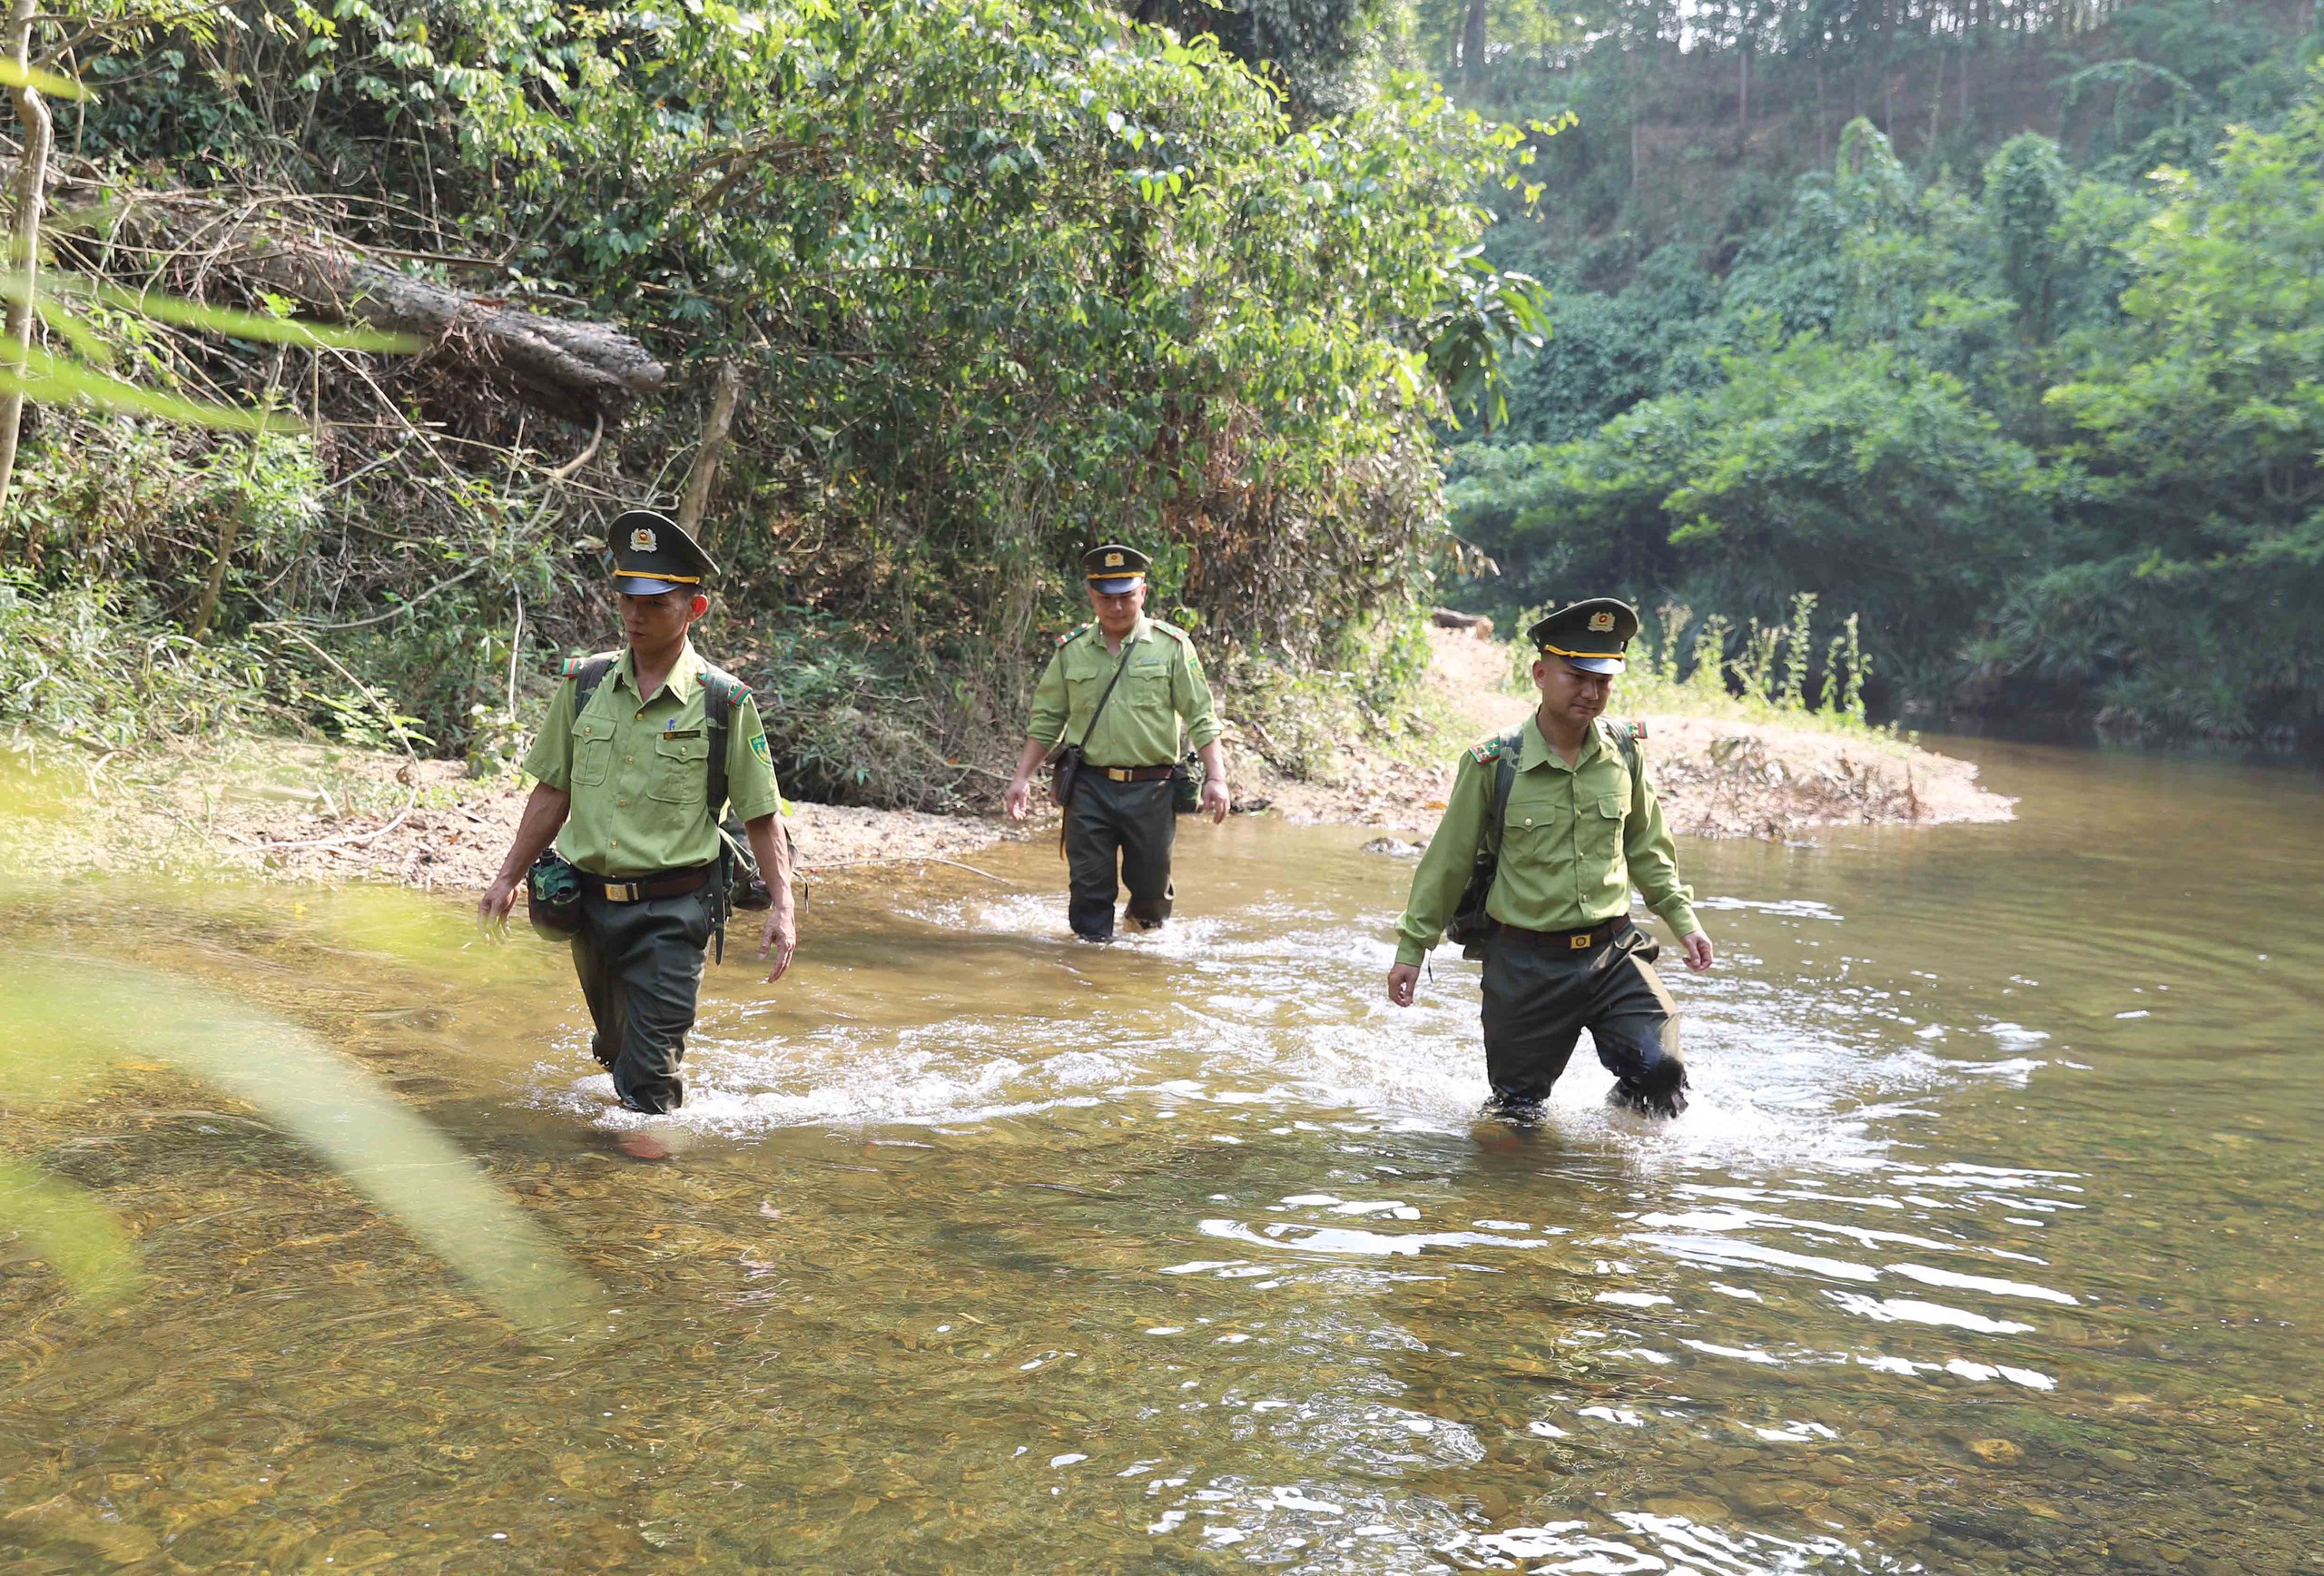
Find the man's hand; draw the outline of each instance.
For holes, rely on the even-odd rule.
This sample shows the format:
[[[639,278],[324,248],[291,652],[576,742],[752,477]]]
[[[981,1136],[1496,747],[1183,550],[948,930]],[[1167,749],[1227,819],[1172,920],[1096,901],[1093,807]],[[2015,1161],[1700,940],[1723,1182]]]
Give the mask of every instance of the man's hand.
[[[1681,937],[1681,944],[1685,951],[1688,968],[1692,971],[1700,973],[1711,968],[1714,961],[1714,946],[1708,933],[1699,931]]]
[[[1400,1007],[1410,1007],[1413,1002],[1420,974],[1418,966],[1399,962],[1392,967],[1389,972],[1387,985],[1387,995],[1392,1003]]]
[[[512,878],[502,876],[496,879],[479,900],[478,909],[479,925],[488,933],[501,933],[505,931],[519,882]]]
[[[772,984],[783,978],[791,964],[797,940],[794,905],[785,900],[772,906],[765,916],[758,957],[763,960],[773,956],[773,967],[763,982]]]
[[[1206,780],[1201,790],[1200,812],[1211,817],[1215,824],[1223,823],[1231,812],[1231,795],[1226,784],[1220,779],[1214,777]]]
[[[1004,810],[1009,820],[1023,822],[1028,814],[1029,794],[1029,779],[1021,773],[1012,779],[1004,794]]]

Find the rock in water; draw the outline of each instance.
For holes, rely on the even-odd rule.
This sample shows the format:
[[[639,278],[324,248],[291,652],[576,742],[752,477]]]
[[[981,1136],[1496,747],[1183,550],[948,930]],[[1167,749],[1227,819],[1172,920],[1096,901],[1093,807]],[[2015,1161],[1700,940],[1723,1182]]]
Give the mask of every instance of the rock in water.
[[[1379,837],[1367,842],[1361,846],[1361,852],[1393,858],[1417,858],[1423,851],[1424,845],[1409,842],[1392,837]]]

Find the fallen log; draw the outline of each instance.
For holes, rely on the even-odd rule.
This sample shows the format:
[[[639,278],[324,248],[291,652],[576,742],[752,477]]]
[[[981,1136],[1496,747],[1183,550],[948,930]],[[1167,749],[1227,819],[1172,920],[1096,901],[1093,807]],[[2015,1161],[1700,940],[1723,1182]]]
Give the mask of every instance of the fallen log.
[[[404,335],[423,340],[429,355],[454,360],[519,403],[577,425],[615,427],[636,399],[663,388],[666,369],[638,340],[615,325],[548,317],[403,272],[366,255],[359,247],[310,222],[261,217],[258,210],[182,195],[127,195],[108,193],[120,213],[108,239],[164,255],[198,276],[222,273],[246,290],[286,296],[320,320]]]
[[[1441,606],[1432,609],[1432,620],[1436,627],[1470,631],[1482,639],[1491,639],[1494,632],[1493,621],[1487,616],[1468,614]]]

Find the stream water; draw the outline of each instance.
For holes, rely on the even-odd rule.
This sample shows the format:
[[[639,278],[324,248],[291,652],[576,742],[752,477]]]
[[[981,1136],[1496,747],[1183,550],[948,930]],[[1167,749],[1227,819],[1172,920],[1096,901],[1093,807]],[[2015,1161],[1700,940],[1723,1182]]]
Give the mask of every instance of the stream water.
[[[768,991],[742,948],[712,975],[670,1163],[639,1165],[615,1144],[567,963],[541,943],[479,941],[460,902],[405,893],[15,881],[0,895],[5,1088],[0,1235],[0,1559],[8,1570],[1196,1571],[2324,1571],[2318,1318],[2324,787],[2310,771],[1972,743],[1990,783],[2024,800],[2007,826],[1830,832],[1811,846],[1682,842],[1682,866],[1724,951],[1708,978],[1671,969],[1696,1088],[1693,1110],[1659,1129],[1608,1110],[1608,1077],[1582,1052],[1538,1132],[1480,1122],[1475,969],[1443,953],[1409,1013],[1380,994],[1409,865],[1360,852],[1356,829],[1185,825],[1178,924],[1106,950],[1064,938],[1061,866],[1039,841],[973,857],[1001,883],[943,868],[813,890],[795,974]]]

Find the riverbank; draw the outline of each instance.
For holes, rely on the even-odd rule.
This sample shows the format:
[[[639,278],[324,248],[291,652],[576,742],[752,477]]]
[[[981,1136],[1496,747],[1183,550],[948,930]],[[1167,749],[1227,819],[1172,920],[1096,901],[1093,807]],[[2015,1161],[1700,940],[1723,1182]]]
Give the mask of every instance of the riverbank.
[[[2012,820],[2014,802],[1979,784],[1976,765],[1867,728],[1832,729],[1731,715],[1627,709],[1618,683],[1610,715],[1647,724],[1643,757],[1673,831],[1684,835],[1793,840],[1833,825],[1989,822]],[[1315,781],[1287,780],[1248,750],[1238,754],[1237,798],[1266,800],[1272,811],[1294,821],[1364,825],[1424,832],[1439,819],[1462,748],[1521,724],[1535,698],[1512,687],[1512,663],[1507,645],[1459,630],[1434,629],[1432,666],[1393,741],[1346,740]]]
[[[16,780],[6,794],[15,813],[0,816],[0,857],[16,866],[72,873],[155,869],[188,874],[230,871],[297,882],[383,882],[427,890],[477,891],[489,882],[508,844],[527,788],[519,778],[470,779],[458,762],[420,760],[341,746],[260,738],[221,748],[181,745],[133,757],[57,760]],[[1974,765],[1866,731],[1832,732],[1718,716],[1649,714],[1646,758],[1674,830],[1687,835],[1796,839],[1826,825],[2007,821],[2014,803],[1978,785]],[[1461,748],[1522,720],[1530,701],[1507,688],[1507,648],[1458,631],[1435,631],[1435,663],[1392,740],[1344,742],[1314,780],[1293,780],[1269,766],[1256,738],[1229,733],[1238,808],[1306,823],[1341,823],[1424,834],[1439,817]],[[990,815],[948,816],[803,803],[789,822],[802,869],[810,877],[916,862],[957,862],[996,841],[1054,836],[1054,817],[1019,828]]]

